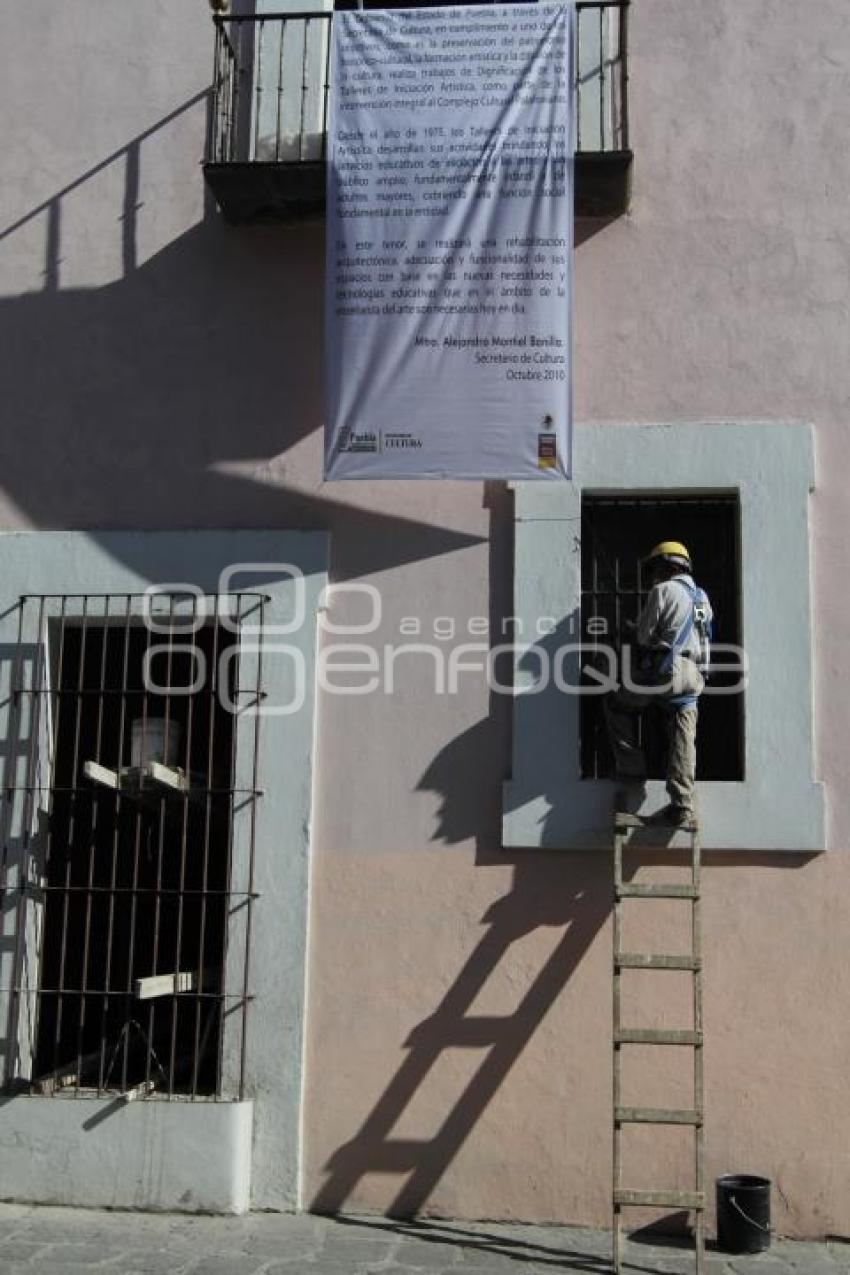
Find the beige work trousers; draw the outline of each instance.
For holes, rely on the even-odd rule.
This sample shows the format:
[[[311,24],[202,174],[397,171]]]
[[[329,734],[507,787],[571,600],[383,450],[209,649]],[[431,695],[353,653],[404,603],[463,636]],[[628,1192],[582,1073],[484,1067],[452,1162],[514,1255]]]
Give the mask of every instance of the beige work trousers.
[[[671,804],[693,812],[696,763],[697,708],[674,705],[669,702],[684,695],[699,695],[704,687],[704,680],[693,661],[677,655],[666,686],[661,687],[651,684],[620,688],[605,700],[605,716],[618,778],[628,779],[640,782],[646,779],[646,761],[644,753],[638,742],[638,725],[641,712],[652,704],[663,706],[669,716],[666,785]]]

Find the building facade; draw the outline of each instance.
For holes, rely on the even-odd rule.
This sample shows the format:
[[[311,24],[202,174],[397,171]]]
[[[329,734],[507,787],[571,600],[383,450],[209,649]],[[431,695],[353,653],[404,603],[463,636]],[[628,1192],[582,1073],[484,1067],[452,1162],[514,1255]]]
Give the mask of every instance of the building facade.
[[[5,890],[0,948],[0,1198],[155,1208],[352,1210],[605,1224],[611,1211],[611,780],[593,697],[575,696],[571,649],[598,615],[618,629],[638,605],[637,557],[657,539],[685,538],[718,608],[721,641],[747,651],[747,690],[706,704],[701,728],[707,1173],[758,1171],[776,1183],[775,1226],[788,1235],[848,1234],[848,803],[844,773],[850,726],[844,584],[850,263],[843,216],[850,180],[843,98],[850,74],[850,20],[838,0],[801,12],[774,0],[692,6],[661,0],[592,9],[579,55],[580,107],[574,303],[574,483],[322,483],[322,67],[329,12],[287,46],[280,21],[250,27],[246,57],[233,80],[233,24],[215,27],[202,0],[140,4],[35,0],[7,16],[2,202],[3,464],[0,478]],[[636,1186],[671,1183],[687,1171],[689,1147],[677,1130],[634,1135],[627,1161]],[[626,1081],[659,1105],[687,1105],[685,1069],[637,1050]],[[644,989],[646,1013],[676,1026],[686,1002],[676,977]],[[641,935],[657,951],[675,944],[683,918],[673,907]],[[186,694],[160,697],[145,687],[173,684],[177,664]],[[540,686],[543,661],[564,673]]]

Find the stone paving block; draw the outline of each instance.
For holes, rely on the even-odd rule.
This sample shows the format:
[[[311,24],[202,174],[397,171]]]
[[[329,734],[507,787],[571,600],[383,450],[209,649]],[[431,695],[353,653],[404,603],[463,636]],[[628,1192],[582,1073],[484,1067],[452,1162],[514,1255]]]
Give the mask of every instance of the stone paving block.
[[[400,1265],[392,1264],[388,1266],[370,1267],[366,1268],[365,1275],[412,1275],[417,1268],[413,1268],[408,1265]],[[429,1275],[441,1275],[452,1270],[452,1267],[442,1267],[438,1266],[429,1268]]]
[[[286,1234],[276,1237],[272,1234],[246,1238],[240,1247],[240,1251],[249,1256],[253,1256],[263,1260],[278,1260],[282,1262],[290,1262],[315,1258],[321,1251],[322,1246],[320,1239],[314,1239],[309,1236],[293,1236]]]
[[[44,1241],[39,1241],[32,1238],[18,1238],[14,1237],[2,1240],[2,1260],[7,1263],[23,1263],[28,1262],[36,1255],[45,1251],[46,1245]]]
[[[769,1253],[764,1253],[756,1255],[749,1255],[732,1258],[729,1262],[730,1269],[736,1275],[794,1275],[793,1267],[781,1258]]]
[[[403,1238],[392,1256],[397,1266],[419,1268],[430,1271],[444,1267],[452,1267],[459,1258],[458,1247],[436,1239],[432,1240]]]
[[[575,1265],[572,1259],[566,1264],[535,1264],[514,1260],[509,1267],[495,1267],[486,1262],[481,1265],[448,1268],[446,1275],[458,1275],[462,1269],[464,1275],[489,1275],[497,1270],[501,1273],[509,1270],[515,1275],[571,1275],[575,1272],[582,1275],[610,1275],[610,1267],[604,1267],[598,1264],[591,1266],[584,1262]]]
[[[295,1275],[295,1271],[300,1275],[332,1275],[365,1275],[371,1269],[368,1263],[362,1262],[354,1262],[350,1263],[340,1260],[326,1263],[320,1259],[315,1262],[300,1260],[293,1264],[289,1263],[272,1263],[262,1268],[262,1275]],[[385,1269],[382,1265],[378,1269]]]
[[[807,1271],[812,1261],[833,1261],[826,1251],[826,1247],[823,1243],[781,1240],[773,1242],[769,1253],[786,1261],[793,1267]]]
[[[216,1256],[204,1257],[186,1268],[193,1275],[257,1275],[267,1263],[257,1259],[240,1255],[232,1256]]]
[[[330,1261],[347,1259],[362,1262],[368,1261],[377,1262],[392,1255],[397,1244],[396,1238],[379,1240],[366,1239],[347,1235],[342,1237],[327,1236],[319,1249],[319,1256]]]
[[[811,1260],[793,1265],[790,1269],[797,1275],[844,1275],[844,1272],[850,1270],[850,1265],[842,1267],[829,1258],[813,1257]],[[757,1275],[757,1271],[753,1270],[749,1275]]]
[[[454,1269],[458,1275],[479,1275],[479,1272],[490,1272],[494,1275],[505,1275],[509,1272],[517,1272],[523,1269],[530,1270],[536,1262],[525,1254],[521,1256],[484,1248],[477,1248],[473,1250],[464,1249],[461,1254],[461,1259]],[[547,1262],[543,1264],[551,1271],[564,1270],[564,1267]]]
[[[104,1266],[105,1271],[123,1271],[131,1269],[136,1272],[171,1275],[171,1273],[184,1270],[197,1254],[191,1256],[186,1252],[179,1253],[172,1250],[155,1249],[141,1250],[134,1248],[127,1248],[108,1258]]]
[[[824,1244],[803,1241],[795,1242],[784,1241],[779,1244],[774,1244],[769,1252],[785,1261],[801,1275],[807,1275],[818,1265],[825,1270],[831,1270],[832,1275],[837,1275],[841,1268],[828,1252]]]
[[[110,1253],[105,1247],[93,1244],[71,1243],[54,1243],[40,1254],[37,1260],[38,1268],[68,1270],[89,1269],[105,1260]]]

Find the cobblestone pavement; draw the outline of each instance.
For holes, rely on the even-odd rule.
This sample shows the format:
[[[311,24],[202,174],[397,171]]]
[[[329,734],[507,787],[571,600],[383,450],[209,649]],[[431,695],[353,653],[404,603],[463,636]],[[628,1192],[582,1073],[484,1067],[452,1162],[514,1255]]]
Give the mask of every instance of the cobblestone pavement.
[[[91,1271],[195,1275],[407,1275],[558,1275],[561,1271],[601,1275],[610,1270],[610,1236],[607,1232],[578,1228],[444,1222],[396,1223],[380,1218],[349,1218],[340,1222],[308,1215],[257,1214],[244,1218],[159,1215],[0,1205],[0,1275]],[[850,1244],[838,1241],[819,1244],[774,1240],[768,1253],[740,1258],[711,1251],[707,1265],[711,1275],[838,1275],[850,1272]],[[657,1239],[652,1244],[632,1240],[627,1247],[627,1269],[637,1275],[677,1275],[694,1269],[693,1254],[671,1241],[661,1245]]]

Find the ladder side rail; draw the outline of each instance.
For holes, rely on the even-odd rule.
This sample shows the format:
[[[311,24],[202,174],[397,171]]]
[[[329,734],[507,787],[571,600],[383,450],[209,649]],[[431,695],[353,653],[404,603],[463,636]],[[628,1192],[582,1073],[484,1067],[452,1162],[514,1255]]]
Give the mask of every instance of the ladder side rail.
[[[623,854],[631,829],[642,825],[641,819],[616,815],[614,834],[613,986],[613,1097],[614,1101],[613,1150],[613,1205],[614,1223],[613,1244],[614,1272],[621,1275],[623,1256],[622,1208],[626,1206],[683,1207],[694,1210],[695,1265],[696,1275],[705,1275],[705,1260],[704,1091],[701,899],[701,849],[698,824],[689,825],[691,849],[691,886],[623,886]],[[621,1133],[625,1122],[677,1123],[694,1125],[695,1191],[635,1191],[622,1188]],[[626,1109],[621,1106],[621,1046],[628,1043],[687,1044],[693,1048],[693,1110]],[[648,1029],[622,1029],[621,978],[623,968],[664,969],[689,969],[692,975],[693,1022],[691,1031],[664,1031]],[[642,955],[622,952],[622,901],[629,897],[681,898],[691,901],[691,956]]]
[[[622,909],[620,893],[623,879],[623,854],[624,834],[616,829],[614,843],[613,969],[613,988],[612,1003],[614,1043],[612,1072],[614,1121],[613,1126],[612,1194],[613,1208],[613,1263],[615,1275],[620,1275],[622,1260],[622,1215],[617,1193],[621,1187],[621,1144],[622,1128],[615,1115],[621,1104],[621,1049],[618,1041],[621,1028],[621,968],[620,964]]]
[[[694,1105],[704,1116],[694,1131],[695,1143],[695,1190],[705,1199],[704,1165],[705,1153],[704,1109],[704,1078],[702,976],[701,859],[701,846],[698,828],[692,832],[692,881],[694,888],[694,897],[692,901],[692,949],[698,964],[693,976],[693,1026],[700,1042],[694,1049]],[[705,1265],[705,1207],[695,1212],[696,1275],[704,1275]]]

